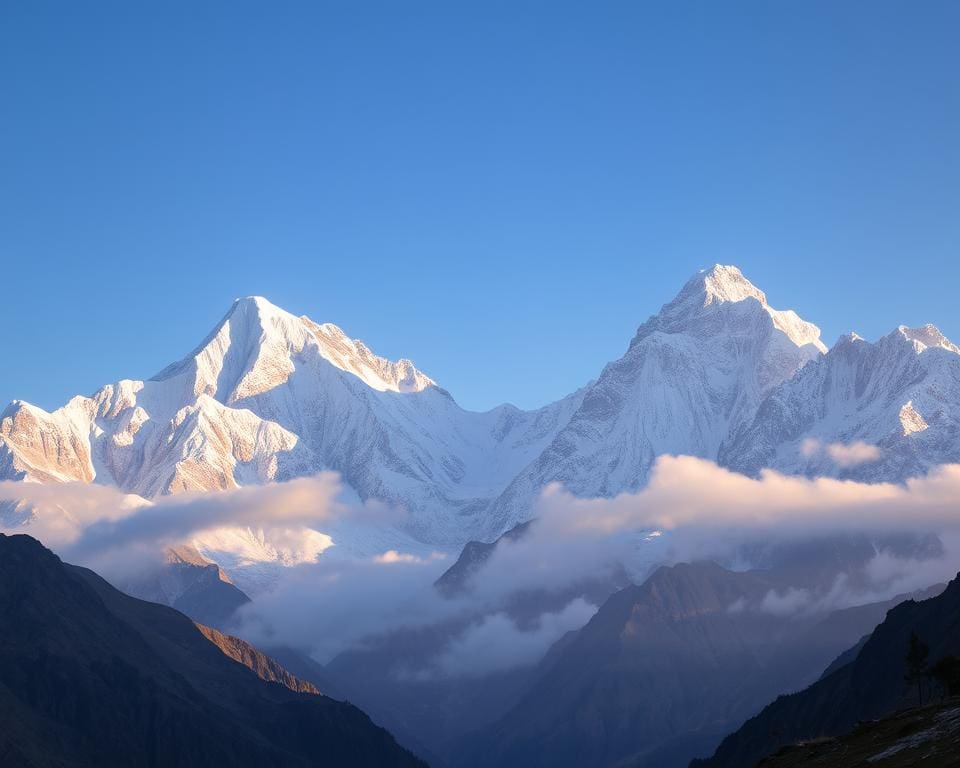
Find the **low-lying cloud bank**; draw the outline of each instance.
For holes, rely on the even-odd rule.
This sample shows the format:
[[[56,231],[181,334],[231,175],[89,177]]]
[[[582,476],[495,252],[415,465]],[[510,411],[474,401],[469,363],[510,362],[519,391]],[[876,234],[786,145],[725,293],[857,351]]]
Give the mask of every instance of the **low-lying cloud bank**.
[[[770,593],[760,605],[744,608],[799,616],[884,599],[953,577],[960,566],[960,466],[946,466],[903,485],[791,477],[768,471],[753,479],[724,469],[711,462],[690,457],[661,457],[645,489],[611,499],[579,499],[555,485],[545,490],[537,504],[535,520],[524,537],[503,542],[475,576],[469,594],[454,601],[442,600],[429,585],[446,566],[390,551],[376,560],[390,570],[322,562],[306,568],[296,581],[286,581],[275,593],[249,606],[244,617],[272,635],[310,647],[323,661],[374,633],[446,622],[466,614],[476,617],[453,637],[442,652],[418,673],[425,676],[472,676],[534,662],[563,632],[585,624],[596,608],[581,600],[521,626],[501,609],[513,594],[532,591],[561,592],[592,579],[613,576],[625,563],[638,581],[656,564],[702,559],[735,560],[742,547],[759,542],[769,545],[861,532],[876,536],[930,531],[939,535],[946,548],[935,557],[879,551],[854,573],[840,573],[829,583]]]
[[[725,469],[712,462],[688,456],[659,458],[646,488],[612,498],[579,499],[557,485],[546,488],[539,501],[535,520],[524,537],[502,542],[473,583],[476,594],[494,596],[516,584],[531,589],[557,589],[614,569],[621,563],[631,565],[633,578],[641,578],[651,565],[705,559],[733,562],[743,547],[758,543],[773,544],[856,533],[884,536],[929,532],[943,535],[960,529],[960,465],[944,466],[904,484],[870,484],[826,478],[789,477],[769,470],[754,479]],[[955,574],[958,560],[944,558],[938,578]],[[889,590],[907,582],[887,578]]]
[[[819,611],[877,600],[952,577],[960,566],[960,465],[947,465],[900,485],[786,476],[769,470],[754,478],[731,472],[709,461],[686,456],[659,457],[645,489],[608,499],[579,499],[556,485],[546,488],[532,513],[537,518],[524,537],[502,543],[473,578],[467,595],[445,600],[431,584],[451,564],[442,554],[388,547],[370,557],[328,557],[283,569],[276,584],[242,611],[238,629],[253,642],[309,648],[321,662],[375,634],[460,620],[459,628],[429,665],[432,674],[467,677],[535,662],[559,635],[588,621],[597,606],[575,597],[519,625],[503,607],[517,593],[570,591],[585,581],[613,575],[625,565],[634,579],[641,579],[653,565],[709,558],[730,562],[749,544],[772,544],[853,533],[874,535],[937,533],[945,547],[933,557],[880,550],[854,574],[840,574],[830,583],[771,592],[756,606],[732,606],[730,610],[761,610],[782,614]],[[37,536],[68,560],[110,572],[137,567],[171,545],[223,527],[251,527],[296,539],[296,530],[322,532],[349,520],[382,527],[402,521],[396,510],[344,501],[339,478],[331,472],[316,477],[228,492],[171,496],[149,503],[100,486],[0,483],[0,501],[25,501],[45,511],[21,531]],[[835,460],[870,460],[863,448]]]
[[[960,465],[944,465],[921,477],[911,479],[902,485],[891,483],[866,483],[822,477],[812,478],[789,476],[767,469],[756,479],[723,468],[710,461],[688,456],[662,456],[657,460],[647,487],[637,493],[620,495],[612,499],[577,499],[557,486],[547,487],[539,506],[541,517],[549,518],[553,527],[585,532],[609,532],[640,528],[672,530],[694,527],[706,529],[743,528],[779,535],[856,530],[913,531],[922,528],[960,526]]]
[[[598,607],[579,597],[571,601],[559,611],[542,613],[532,627],[523,628],[505,612],[489,614],[474,622],[450,642],[436,660],[435,668],[443,677],[481,677],[491,673],[534,664],[542,657],[545,650],[567,632],[581,628],[597,611]]]
[[[109,487],[80,483],[47,484],[0,482],[0,531],[29,533],[57,551],[64,559],[102,571],[107,575],[119,578],[160,562],[166,548],[206,535],[213,541],[235,539],[234,532],[250,529],[276,552],[291,553],[288,562],[297,562],[298,541],[310,560],[324,546],[316,543],[322,529],[342,521],[389,525],[402,519],[398,511],[376,503],[345,502],[338,473],[324,472],[314,476],[281,483],[215,492],[189,492],[147,500]],[[11,522],[29,510],[34,514],[23,524],[3,525],[4,518]]]

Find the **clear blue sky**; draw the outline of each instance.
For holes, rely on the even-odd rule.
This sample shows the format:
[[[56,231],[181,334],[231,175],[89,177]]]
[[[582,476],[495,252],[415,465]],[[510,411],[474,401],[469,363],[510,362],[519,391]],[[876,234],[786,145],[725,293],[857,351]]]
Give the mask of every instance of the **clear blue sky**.
[[[738,264],[778,307],[791,307],[821,326],[828,343],[852,328],[873,339],[901,323],[935,322],[956,341],[960,336],[960,2],[465,2],[211,3],[29,2],[0,5],[0,321],[0,400],[23,398],[49,408],[120,377],[145,378],[192,349],[239,295],[261,294],[293,312],[336,323],[383,355],[410,357],[468,407],[481,408],[506,400],[530,407],[560,396],[585,382],[624,350],[636,326],[674,294],[693,271],[718,261]]]

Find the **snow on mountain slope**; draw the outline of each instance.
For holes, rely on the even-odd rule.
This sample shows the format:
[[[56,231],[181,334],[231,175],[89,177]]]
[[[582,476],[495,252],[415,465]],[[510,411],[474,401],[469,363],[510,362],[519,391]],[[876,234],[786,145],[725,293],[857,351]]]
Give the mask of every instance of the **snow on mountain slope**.
[[[734,267],[717,265],[692,277],[673,300],[640,326],[623,357],[607,365],[596,380],[561,401],[531,412],[504,405],[482,414],[466,411],[408,360],[386,361],[335,327],[292,315],[257,297],[240,299],[193,353],[146,381],[123,380],[50,413],[18,400],[0,414],[0,479],[52,482],[78,481],[107,484],[146,498],[192,490],[226,489],[337,470],[351,494],[404,508],[409,513],[400,529],[335,523],[308,541],[275,542],[254,529],[226,529],[192,544],[222,564],[237,562],[253,572],[264,563],[311,560],[335,540],[335,551],[360,553],[402,548],[428,555],[432,548],[454,549],[471,539],[490,541],[532,515],[534,501],[544,485],[557,480],[580,496],[608,496],[641,488],[657,455],[689,453],[752,474],[769,465],[787,472],[898,480],[960,455],[960,350],[932,326],[899,329],[873,345],[853,336],[842,339],[827,355],[818,328],[789,311],[772,309],[765,295]],[[2,513],[11,520],[28,519],[28,511],[13,506]]]
[[[960,461],[960,350],[931,324],[920,328],[900,327],[873,344],[853,334],[842,337],[828,354],[776,389],[761,406],[753,422],[734,435],[721,451],[720,460],[733,469],[754,474],[766,466],[794,474],[839,476],[865,480],[901,480],[921,474],[938,464]]]
[[[95,476],[91,458],[86,411],[87,398],[76,398],[52,415],[23,401],[13,401],[0,415],[0,477],[7,479],[19,479],[46,482],[92,481]]]
[[[761,291],[751,284],[736,267],[718,265],[693,277],[670,303],[640,327],[623,358],[607,365],[596,382],[588,387],[580,407],[543,453],[515,479],[492,507],[491,529],[505,530],[523,519],[541,487],[556,480],[581,496],[609,496],[641,487],[656,456],[663,454],[686,454],[715,459],[727,435],[751,421],[764,396],[827,350],[819,340],[819,329],[791,312],[772,309]]]
[[[108,484],[147,498],[190,490],[219,490],[313,474],[324,469],[337,470],[362,499],[377,499],[409,509],[408,535],[435,545],[458,545],[477,530],[479,512],[544,447],[579,403],[579,393],[539,410],[526,413],[506,404],[486,413],[467,412],[408,360],[393,362],[381,358],[334,326],[294,316],[257,297],[238,300],[214,330],[190,355],[146,381],[125,380],[106,386],[90,397],[77,397],[52,414],[17,400],[0,415],[0,478],[45,482],[81,481]]]

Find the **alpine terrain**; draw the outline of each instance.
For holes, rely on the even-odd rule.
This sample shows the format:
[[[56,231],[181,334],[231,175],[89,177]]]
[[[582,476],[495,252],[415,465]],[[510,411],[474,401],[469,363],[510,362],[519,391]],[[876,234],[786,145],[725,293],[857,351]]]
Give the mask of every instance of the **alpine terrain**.
[[[767,466],[789,473],[896,481],[960,457],[960,350],[932,326],[897,329],[874,344],[849,334],[828,351],[817,327],[790,311],[778,310],[736,267],[717,265],[692,277],[673,300],[640,326],[622,358],[608,364],[592,382],[559,401],[529,412],[505,404],[485,413],[470,412],[409,360],[386,361],[335,326],[292,315],[256,296],[238,300],[193,352],[146,380],[121,380],[49,413],[20,400],[9,404],[0,417],[0,478],[39,483],[83,482],[110,485],[139,498],[274,482],[334,469],[359,499],[385,502],[408,512],[392,535],[379,531],[375,543],[349,527],[312,532],[297,557],[311,561],[332,543],[369,555],[396,541],[455,553],[469,540],[489,541],[534,516],[537,496],[546,483],[558,482],[579,496],[611,496],[643,487],[657,455],[687,453],[754,475]],[[280,557],[255,530],[226,531],[191,543],[230,571],[232,554],[266,562]],[[30,522],[31,510],[8,504],[0,514],[8,527]]]

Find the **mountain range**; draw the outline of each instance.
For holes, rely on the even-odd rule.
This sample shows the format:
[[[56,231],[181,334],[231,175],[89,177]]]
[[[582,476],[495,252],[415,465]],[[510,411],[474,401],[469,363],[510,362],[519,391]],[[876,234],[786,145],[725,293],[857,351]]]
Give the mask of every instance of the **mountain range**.
[[[256,296],[238,300],[193,352],[146,380],[121,380],[49,413],[24,401],[13,401],[0,416],[0,479],[47,483],[73,481],[104,484],[147,499],[167,494],[269,483],[334,469],[361,500],[380,500],[409,511],[396,535],[427,548],[456,551],[470,539],[489,541],[533,516],[535,499],[546,484],[557,481],[578,496],[610,496],[644,487],[657,455],[691,454],[752,475],[767,467],[794,474],[897,481],[960,458],[960,349],[933,327],[899,327],[873,344],[851,333],[827,350],[818,328],[790,311],[776,310],[736,267],[717,265],[690,278],[675,298],[640,326],[623,356],[607,365],[593,381],[558,402],[527,412],[506,404],[482,413],[462,409],[450,394],[407,360],[388,362],[335,326],[292,315]],[[246,540],[194,541],[202,553],[219,561],[230,547],[265,548],[253,531],[241,531]],[[373,547],[338,530],[335,543],[361,551]],[[6,509],[6,522],[23,522],[30,514]]]
[[[796,690],[815,681],[836,656],[848,650],[881,621],[886,611],[906,598],[936,594],[942,587],[851,606],[813,599],[803,606],[789,606],[776,598],[804,591],[824,598],[838,578],[848,581],[881,549],[919,557],[928,543],[924,540],[879,541],[859,536],[791,544],[776,554],[778,566],[739,572],[706,560],[659,568],[639,583],[582,585],[569,593],[527,594],[499,608],[519,624],[537,622],[541,613],[557,610],[578,594],[600,608],[583,627],[561,635],[538,662],[466,677],[430,673],[431,665],[470,619],[397,630],[362,642],[326,663],[322,676],[305,675],[322,686],[330,682],[392,732],[401,743],[436,766],[633,766],[637,768],[686,768],[691,758],[709,754],[721,739],[779,693]],[[454,579],[441,579],[437,588],[452,598],[463,586],[453,565]]]
[[[0,566],[10,571],[2,595],[26,630],[3,632],[10,656],[0,702],[22,727],[0,749],[37,766],[106,759],[105,746],[83,732],[82,708],[117,685],[138,721],[110,709],[104,733],[116,734],[118,755],[150,754],[147,736],[196,717],[188,700],[205,696],[210,743],[184,724],[179,761],[238,760],[249,751],[252,764],[297,764],[321,757],[295,726],[327,733],[333,762],[405,764],[413,759],[358,711],[319,695],[318,688],[358,703],[408,749],[436,765],[582,765],[678,768],[711,750],[775,696],[811,684],[833,701],[836,682],[872,653],[867,636],[900,599],[834,606],[825,596],[838,585],[855,586],[875,557],[925,561],[945,555],[940,540],[925,533],[752,543],[721,563],[695,562],[648,570],[656,555],[646,531],[636,545],[654,554],[553,587],[522,588],[493,598],[477,597],[478,580],[511,580],[496,570],[498,549],[530,537],[541,491],[556,482],[578,497],[612,497],[644,488],[659,456],[688,454],[753,477],[770,468],[789,475],[897,482],[960,459],[960,349],[932,326],[897,328],[874,343],[849,333],[827,349],[816,325],[778,308],[735,267],[717,265],[693,276],[659,312],[640,325],[624,354],[570,396],[531,412],[504,405],[482,413],[469,411],[409,360],[386,361],[336,327],[291,315],[257,296],[238,300],[194,351],[147,380],[121,380],[49,413],[19,400],[0,413],[0,478],[7,493],[23,484],[84,484],[119,489],[127,505],[148,505],[162,497],[266,485],[336,471],[346,499],[404,509],[388,523],[318,522],[282,533],[303,540],[285,552],[264,530],[236,525],[202,531],[166,550],[163,563],[143,561],[116,586],[157,606],[122,595],[90,571],[67,565],[24,537],[0,538]],[[280,636],[273,652],[294,674],[240,639],[221,634],[284,567],[315,560],[331,545],[370,564],[385,556],[429,564],[460,553],[424,599],[442,620],[394,624],[363,638],[322,664]],[[587,623],[521,663],[461,677],[441,666],[447,650],[491,618],[523,637],[574,604]],[[713,757],[716,765],[744,765],[778,746],[747,722]],[[0,502],[0,528],[29,532],[40,516],[71,513],[15,501]],[[808,725],[786,736],[814,736],[820,722],[778,700],[759,721],[789,717]],[[902,669],[874,699],[892,707]],[[836,731],[867,710],[851,704],[830,728]],[[282,745],[262,723],[276,723],[278,710],[300,712],[278,726]],[[825,598],[801,610],[782,607],[798,594]],[[27,668],[45,695],[32,700],[19,668]],[[63,710],[57,680],[77,693]],[[31,650],[29,636],[45,638]]]

